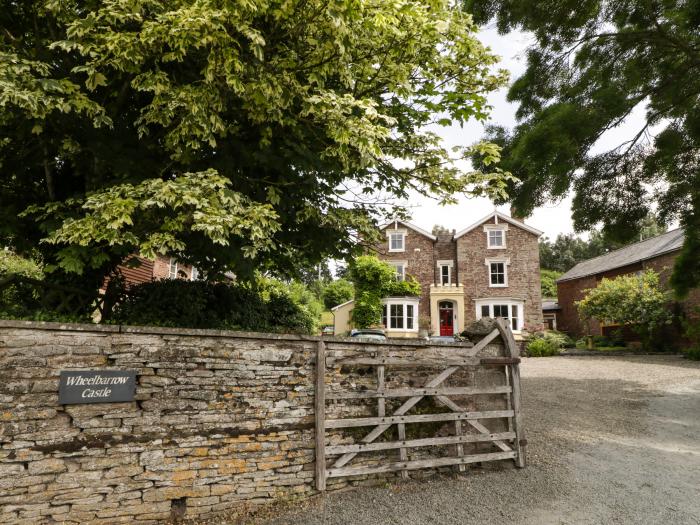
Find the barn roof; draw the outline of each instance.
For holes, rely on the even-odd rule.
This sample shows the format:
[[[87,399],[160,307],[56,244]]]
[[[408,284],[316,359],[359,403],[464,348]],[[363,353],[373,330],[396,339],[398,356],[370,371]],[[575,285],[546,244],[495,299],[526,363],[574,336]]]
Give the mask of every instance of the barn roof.
[[[557,279],[557,282],[567,281],[601,273],[656,257],[668,253],[679,250],[684,242],[683,229],[676,229],[652,238],[623,247],[605,254],[579,263]]]

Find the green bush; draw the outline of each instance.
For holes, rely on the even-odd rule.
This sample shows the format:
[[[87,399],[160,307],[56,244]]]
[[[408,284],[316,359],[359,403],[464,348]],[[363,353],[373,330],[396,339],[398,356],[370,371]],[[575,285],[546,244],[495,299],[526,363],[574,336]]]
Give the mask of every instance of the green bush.
[[[700,361],[700,345],[695,345],[685,350],[685,354],[687,358],[692,359],[690,360]]]
[[[557,344],[559,348],[571,348],[575,346],[574,341],[566,334],[562,332],[554,330],[548,330],[542,333],[542,337],[546,339],[550,340]]]
[[[418,296],[421,292],[420,284],[412,277],[407,275],[404,281],[397,280],[395,269],[387,263],[370,254],[356,258],[350,266],[350,275],[354,285],[355,293],[355,301],[352,313],[352,320],[355,327],[360,328],[368,328],[381,322],[382,307],[381,302],[382,298],[393,296]]]
[[[354,294],[353,284],[349,281],[345,279],[338,279],[325,285],[322,294],[324,305],[326,309],[330,309],[338,305],[345,303],[353,298]]]
[[[527,352],[530,357],[545,357],[559,355],[560,347],[555,340],[542,337],[543,338],[533,338],[527,345]]]
[[[609,337],[596,335],[597,336],[593,336],[593,346],[596,347],[608,347],[615,346]]]
[[[685,333],[684,334],[686,338],[690,343],[690,347],[684,350],[686,357],[692,360],[696,360],[700,361],[700,308],[694,308],[694,315],[690,318],[685,318],[683,321],[683,325],[685,329]]]
[[[123,324],[197,328],[228,329],[271,332],[313,333],[317,322],[307,308],[295,302],[291,294],[276,284],[262,283],[259,288],[240,284],[209,283],[202,281],[186,281],[177,279],[148,282],[131,288],[126,299],[116,307],[110,322]]]
[[[14,282],[3,286],[0,290],[0,317],[7,319],[48,320],[54,319],[35,319],[36,314],[43,318],[49,316],[48,312],[39,313],[40,305],[38,299],[38,295],[34,286],[21,282]],[[19,256],[7,250],[0,249],[0,281],[15,275],[41,280],[43,277],[43,273],[39,265],[28,259]]]

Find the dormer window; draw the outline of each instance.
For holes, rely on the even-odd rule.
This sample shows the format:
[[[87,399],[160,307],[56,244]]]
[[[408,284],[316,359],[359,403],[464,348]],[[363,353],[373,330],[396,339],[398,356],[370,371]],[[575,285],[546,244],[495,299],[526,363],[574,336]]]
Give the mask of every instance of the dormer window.
[[[389,248],[388,252],[405,252],[405,240],[406,232],[403,230],[390,230],[387,232]]]
[[[503,224],[488,224],[483,226],[487,239],[487,249],[502,249],[506,248],[506,232],[508,229],[507,225]]]

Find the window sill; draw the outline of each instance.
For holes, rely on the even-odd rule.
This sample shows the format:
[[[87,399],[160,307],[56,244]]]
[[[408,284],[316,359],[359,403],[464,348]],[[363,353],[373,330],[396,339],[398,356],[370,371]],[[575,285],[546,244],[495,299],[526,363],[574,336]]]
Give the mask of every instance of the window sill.
[[[492,288],[506,288],[509,286],[506,284],[490,284],[489,287]]]

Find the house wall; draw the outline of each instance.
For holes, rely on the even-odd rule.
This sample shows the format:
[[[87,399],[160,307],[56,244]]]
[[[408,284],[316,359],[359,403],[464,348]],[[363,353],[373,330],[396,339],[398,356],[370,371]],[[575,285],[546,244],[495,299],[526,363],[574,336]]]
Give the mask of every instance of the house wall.
[[[558,302],[561,309],[557,318],[559,329],[566,332],[575,337],[586,335],[602,335],[603,333],[600,323],[595,320],[591,320],[587,323],[583,323],[579,318],[575,302],[584,298],[586,289],[595,288],[602,278],[612,279],[621,275],[626,275],[649,269],[656,271],[660,276],[660,283],[664,288],[668,288],[668,281],[672,273],[677,251],[643,261],[590,276],[565,281],[557,283],[558,293]],[[700,307],[700,288],[691,291],[687,298],[678,303],[682,312],[690,318],[698,318],[695,308]]]
[[[395,261],[407,261],[406,274],[414,276],[421,285],[421,293],[419,307],[419,316],[430,316],[430,306],[429,302],[430,286],[434,281],[435,274],[434,269],[434,244],[432,240],[411,229],[399,224],[397,229],[406,231],[405,248],[404,252],[388,252],[388,239],[385,235],[375,248],[379,258],[388,262]],[[395,229],[393,223],[383,231]]]
[[[538,236],[510,223],[502,223],[507,225],[505,249],[488,249],[487,244],[487,234],[481,225],[458,238],[456,246],[460,284],[464,285],[466,324],[476,319],[476,305],[475,300],[489,298],[510,298],[524,301],[524,322],[526,327],[540,327],[542,322],[540,274]],[[489,269],[484,262],[491,258],[509,258],[508,287],[489,287]],[[495,224],[493,219],[483,224]]]
[[[334,335],[341,336],[348,334],[352,327],[351,324],[351,313],[354,307],[354,300],[339,306],[332,310],[334,318]]]

